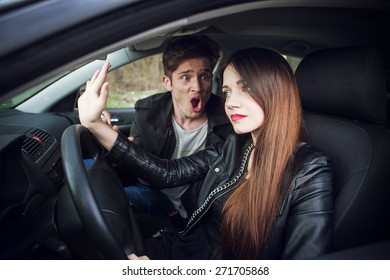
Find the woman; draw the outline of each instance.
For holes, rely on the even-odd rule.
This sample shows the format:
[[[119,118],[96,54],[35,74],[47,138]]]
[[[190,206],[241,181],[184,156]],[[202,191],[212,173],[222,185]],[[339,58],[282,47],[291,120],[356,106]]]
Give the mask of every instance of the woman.
[[[222,87],[225,98],[225,110],[236,132],[228,137],[225,142],[197,153],[189,157],[171,161],[159,159],[145,152],[112,129],[100,119],[108,94],[108,84],[104,82],[109,65],[105,64],[101,71],[97,71],[87,85],[87,90],[79,100],[80,121],[93,133],[108,152],[107,157],[113,161],[124,166],[139,176],[149,180],[154,185],[172,187],[198,180],[203,182],[194,201],[195,206],[186,228],[180,232],[168,232],[158,239],[145,240],[146,253],[150,258],[195,259],[221,258],[228,259],[304,259],[316,257],[328,251],[331,243],[334,202],[333,197],[333,178],[329,159],[313,147],[300,141],[302,119],[298,88],[292,71],[285,59],[275,52],[264,48],[249,48],[234,52],[222,69],[223,77]],[[94,104],[94,110],[87,104]],[[131,254],[131,259],[138,257]]]

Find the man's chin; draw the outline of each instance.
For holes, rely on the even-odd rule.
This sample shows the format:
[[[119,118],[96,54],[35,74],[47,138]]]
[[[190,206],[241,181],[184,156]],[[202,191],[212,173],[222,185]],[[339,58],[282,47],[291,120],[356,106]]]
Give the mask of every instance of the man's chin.
[[[188,117],[193,119],[197,119],[201,117],[205,114],[204,110],[196,111],[198,110],[194,111],[196,110],[191,110],[189,114],[188,113]]]

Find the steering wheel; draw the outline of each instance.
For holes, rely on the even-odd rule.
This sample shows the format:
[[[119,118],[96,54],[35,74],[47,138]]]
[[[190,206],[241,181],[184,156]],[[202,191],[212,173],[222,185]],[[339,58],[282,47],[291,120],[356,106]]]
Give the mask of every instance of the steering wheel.
[[[130,203],[115,170],[109,162],[101,156],[103,149],[96,139],[87,128],[81,125],[72,125],[65,130],[62,136],[61,145],[62,162],[66,178],[68,183],[65,191],[69,193],[71,198],[68,203],[63,203],[59,206],[72,203],[73,207],[65,207],[67,212],[75,212],[78,217],[90,248],[97,252],[98,258],[107,259],[126,259],[129,253],[142,254],[142,238]],[[86,155],[93,160],[90,167],[85,168],[84,159]],[[80,254],[82,258],[89,258],[91,252],[85,252]],[[72,239],[78,239],[75,235]],[[67,208],[74,208],[71,211]]]

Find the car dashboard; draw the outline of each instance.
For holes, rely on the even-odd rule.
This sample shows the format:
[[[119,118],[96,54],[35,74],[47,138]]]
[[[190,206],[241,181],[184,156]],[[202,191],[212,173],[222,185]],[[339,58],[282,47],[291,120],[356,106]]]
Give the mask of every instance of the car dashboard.
[[[66,117],[56,114],[46,113],[42,114],[26,113],[15,110],[0,110],[0,259],[13,259],[48,258],[45,252],[54,251],[47,249],[55,243],[60,243],[61,239],[56,237],[57,233],[51,208],[54,209],[57,195],[66,182],[62,166],[60,144],[62,133],[71,123]]]

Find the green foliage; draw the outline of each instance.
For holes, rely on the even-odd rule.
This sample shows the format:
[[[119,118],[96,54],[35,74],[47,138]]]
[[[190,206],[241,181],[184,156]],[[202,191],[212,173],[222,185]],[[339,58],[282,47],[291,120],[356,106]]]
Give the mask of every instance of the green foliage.
[[[113,71],[108,74],[107,79],[109,83],[110,95],[107,104],[107,108],[121,108],[134,107],[135,102],[139,99],[143,98],[152,94],[165,91],[162,84],[163,68],[161,61],[161,54],[145,58],[134,62]]]

